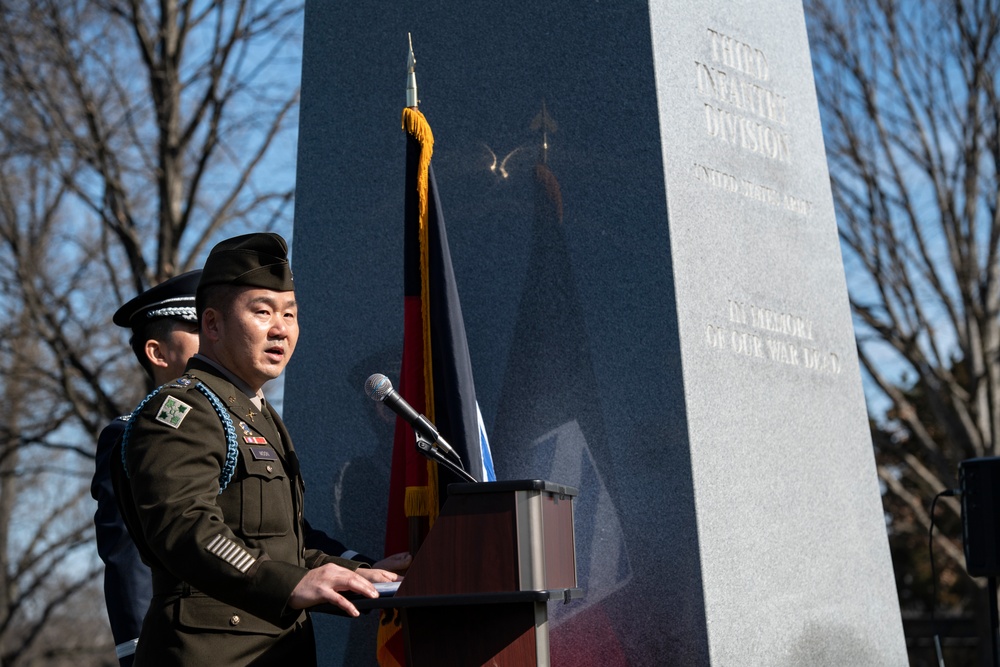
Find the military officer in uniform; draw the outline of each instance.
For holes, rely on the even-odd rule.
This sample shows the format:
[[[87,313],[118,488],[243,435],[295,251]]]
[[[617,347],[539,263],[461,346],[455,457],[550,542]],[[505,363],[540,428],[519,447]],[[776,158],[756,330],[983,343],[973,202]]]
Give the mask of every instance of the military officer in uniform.
[[[125,427],[114,472],[120,505],[141,554],[152,570],[153,597],[140,633],[135,665],[315,665],[315,647],[307,609],[318,604],[333,604],[355,617],[358,609],[340,593],[377,597],[372,582],[396,581],[397,575],[381,569],[358,569],[360,564],[305,547],[302,480],[293,444],[282,422],[263,397],[261,386],[281,373],[293,353],[298,336],[297,308],[285,241],[277,234],[249,234],[221,242],[211,251],[198,285],[199,350],[181,377],[155,391],[140,404]]]
[[[98,551],[105,565],[104,594],[120,667],[132,666],[135,648],[143,618],[152,596],[150,569],[143,564],[119,512],[111,479],[110,455],[114,444],[123,432],[128,417],[118,417],[103,430],[98,441],[95,472],[91,489],[98,506],[94,516]],[[168,279],[123,304],[113,316],[115,325],[131,329],[130,345],[139,363],[157,387],[181,375],[188,361],[198,350],[198,329],[195,303],[196,291],[202,272],[197,270]],[[305,542],[308,547],[391,571],[405,571],[410,559],[409,554],[396,554],[378,562],[347,547],[305,522]]]

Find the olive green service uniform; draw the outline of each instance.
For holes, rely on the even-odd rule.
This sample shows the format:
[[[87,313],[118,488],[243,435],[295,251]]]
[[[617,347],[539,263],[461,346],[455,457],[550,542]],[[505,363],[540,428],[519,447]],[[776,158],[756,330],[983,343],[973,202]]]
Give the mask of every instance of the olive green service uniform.
[[[199,355],[189,361],[185,375],[153,392],[135,409],[124,430],[113,473],[119,504],[142,557],[152,570],[153,596],[142,627],[135,656],[135,667],[316,665],[315,647],[308,613],[286,606],[292,591],[309,570],[330,562],[354,570],[361,564],[305,548],[303,536],[303,483],[292,441],[279,416],[265,403],[259,406],[219,367]],[[293,290],[285,240],[275,234],[250,234],[220,242],[209,255],[196,294],[200,304],[205,287],[216,284],[258,287],[280,291]]]
[[[308,614],[285,607],[289,596],[308,569],[330,562],[356,570],[358,563],[304,548],[302,525],[303,486],[292,441],[279,417],[265,404],[261,410],[214,366],[194,357],[185,376],[162,387],[144,401],[130,421],[122,441],[127,481],[121,490],[123,509],[140,551],[153,571],[153,598],[139,637],[135,665],[315,665],[315,649]]]

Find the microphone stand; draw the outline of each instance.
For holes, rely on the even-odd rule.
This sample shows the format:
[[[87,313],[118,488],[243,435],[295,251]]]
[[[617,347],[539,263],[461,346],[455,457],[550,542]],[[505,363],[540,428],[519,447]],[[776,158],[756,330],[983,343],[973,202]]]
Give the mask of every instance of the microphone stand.
[[[469,482],[477,482],[479,481],[459,466],[446,457],[438,448],[434,447],[431,443],[418,433],[415,433],[416,437],[416,447],[424,456],[437,462],[443,465],[461,478]]]

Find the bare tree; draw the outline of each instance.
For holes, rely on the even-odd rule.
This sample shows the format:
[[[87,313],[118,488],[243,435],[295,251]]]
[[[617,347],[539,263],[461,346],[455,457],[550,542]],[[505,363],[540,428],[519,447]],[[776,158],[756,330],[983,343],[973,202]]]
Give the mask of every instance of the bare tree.
[[[125,345],[125,334],[110,325],[111,314],[121,301],[166,278],[197,266],[219,234],[266,229],[289,232],[293,181],[292,163],[302,9],[299,1],[267,0],[0,0],[0,304],[6,316],[0,319],[0,388],[5,414],[0,433],[0,665],[57,664],[71,654],[102,665],[94,647],[110,645],[110,632],[80,636],[57,628],[70,621],[66,612],[92,592],[100,564],[95,555],[88,489],[97,434],[111,418],[130,411],[144,391],[142,376]]]
[[[806,8],[835,201],[862,364],[866,373],[872,412],[877,421],[876,454],[897,553],[922,546],[923,555],[896,558],[897,572],[903,563],[925,566],[932,497],[957,486],[958,463],[967,458],[995,455],[1000,427],[1000,229],[997,174],[1000,161],[998,78],[1000,71],[1000,4],[970,0],[915,3],[896,0],[807,0]],[[986,580],[970,580],[964,573],[958,501],[947,496],[939,507],[934,551],[946,571],[942,584],[983,589]],[[928,607],[932,600],[916,600],[901,589],[901,600]]]

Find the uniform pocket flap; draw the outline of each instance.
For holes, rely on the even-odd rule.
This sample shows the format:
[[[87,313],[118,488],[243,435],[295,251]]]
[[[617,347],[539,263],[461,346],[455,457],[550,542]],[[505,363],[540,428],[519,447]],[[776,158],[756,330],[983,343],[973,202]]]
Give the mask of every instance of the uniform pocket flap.
[[[207,596],[196,595],[178,599],[178,623],[183,628],[238,633],[249,633],[276,636],[282,632],[281,628],[249,613]]]
[[[275,458],[266,458],[254,459],[249,447],[244,450],[243,462],[246,470],[249,475],[266,479],[273,479],[286,477],[284,469],[280,460],[275,455]]]

